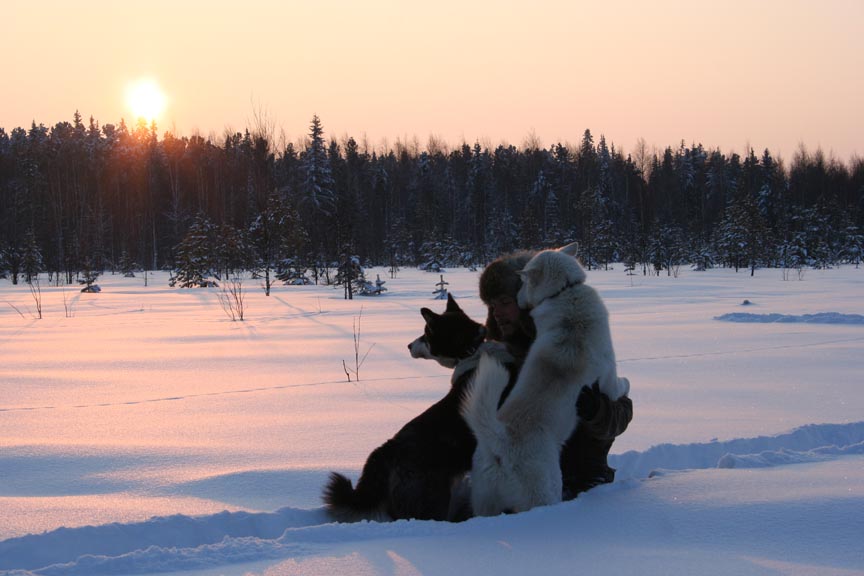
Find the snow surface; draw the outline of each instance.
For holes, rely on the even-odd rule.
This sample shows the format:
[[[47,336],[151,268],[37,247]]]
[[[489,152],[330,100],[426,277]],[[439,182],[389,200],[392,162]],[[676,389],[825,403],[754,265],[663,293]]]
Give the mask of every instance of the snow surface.
[[[864,313],[864,271],[850,268],[810,272],[804,281],[783,281],[779,271],[760,270],[755,277],[726,270],[683,272],[679,278],[628,276],[621,269],[588,273],[609,307],[620,373],[631,380],[635,417],[628,431],[616,441],[610,463],[618,469],[616,483],[595,489],[573,501],[520,514],[464,522],[329,523],[319,506],[320,488],[331,469],[356,477],[368,453],[446,392],[449,372],[431,361],[411,360],[406,345],[423,330],[419,307],[444,307],[432,297],[439,275],[404,269],[392,280],[384,269],[368,271],[387,279],[388,293],[345,302],[341,290],[312,286],[278,287],[269,298],[249,279],[245,322],[230,322],[218,302],[219,289],[171,289],[161,273],[148,279],[101,276],[99,295],[42,285],[44,319],[34,319],[35,304],[27,286],[0,282],[0,572],[69,575],[176,573],[189,575],[390,574],[775,574],[864,575],[864,395],[862,391],[864,327],[855,318]],[[476,293],[477,272],[454,270],[443,273],[453,294],[475,319],[486,316]],[[355,369],[354,336],[359,327],[360,381],[347,382],[342,362]],[[741,322],[740,305],[745,298],[759,308],[758,320]],[[813,317],[835,319],[827,324],[801,320]]]

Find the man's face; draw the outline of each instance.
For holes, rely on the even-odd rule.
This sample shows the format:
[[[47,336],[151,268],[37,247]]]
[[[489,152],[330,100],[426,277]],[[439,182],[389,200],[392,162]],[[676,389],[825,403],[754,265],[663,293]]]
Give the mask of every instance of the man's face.
[[[489,301],[489,307],[492,314],[497,323],[503,337],[508,338],[513,336],[516,332],[520,330],[520,321],[521,312],[514,297],[506,296],[500,296]]]

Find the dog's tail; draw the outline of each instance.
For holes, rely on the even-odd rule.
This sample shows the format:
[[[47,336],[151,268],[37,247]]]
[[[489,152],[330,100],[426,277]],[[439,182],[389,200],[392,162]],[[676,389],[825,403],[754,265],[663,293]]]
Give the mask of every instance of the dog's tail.
[[[497,411],[500,398],[510,379],[510,374],[507,368],[497,359],[484,353],[481,357],[473,379],[468,385],[461,404],[460,410],[466,422],[472,430],[478,442],[494,453],[501,454],[507,437],[506,427],[497,417]]]
[[[351,480],[339,473],[331,472],[328,482],[323,489],[322,498],[328,513],[335,520],[341,522],[354,522],[362,520],[374,520],[383,521],[390,520],[386,508],[387,496],[389,492],[389,480],[386,474],[387,467],[380,461],[387,458],[385,445],[371,454],[356,487],[352,486]]]

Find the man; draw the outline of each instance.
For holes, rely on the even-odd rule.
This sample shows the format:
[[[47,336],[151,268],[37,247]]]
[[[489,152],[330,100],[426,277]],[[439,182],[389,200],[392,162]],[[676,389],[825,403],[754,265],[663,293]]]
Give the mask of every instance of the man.
[[[577,400],[578,425],[562,449],[560,460],[563,484],[563,500],[569,500],[596,485],[613,482],[615,470],[608,466],[607,457],[615,438],[625,431],[632,418],[632,401],[626,396],[614,401],[600,391],[599,384],[584,388]],[[529,311],[521,310],[517,305],[516,296],[521,286],[521,279],[518,273],[533,256],[534,252],[522,251],[500,257],[488,265],[481,274],[479,290],[481,299],[488,308],[486,326],[488,339],[505,343],[509,351],[516,359],[516,370],[521,365],[536,334]],[[515,377],[502,396],[501,402],[507,397]]]

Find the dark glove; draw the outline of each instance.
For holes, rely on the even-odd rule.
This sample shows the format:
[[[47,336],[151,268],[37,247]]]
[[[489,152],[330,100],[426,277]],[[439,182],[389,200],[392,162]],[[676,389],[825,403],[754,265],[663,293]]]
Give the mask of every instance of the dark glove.
[[[604,394],[600,390],[598,380],[591,386],[584,386],[581,391],[577,400],[576,407],[578,416],[583,420],[588,421],[592,421],[597,415],[606,399]]]

